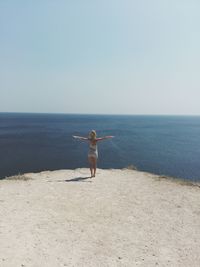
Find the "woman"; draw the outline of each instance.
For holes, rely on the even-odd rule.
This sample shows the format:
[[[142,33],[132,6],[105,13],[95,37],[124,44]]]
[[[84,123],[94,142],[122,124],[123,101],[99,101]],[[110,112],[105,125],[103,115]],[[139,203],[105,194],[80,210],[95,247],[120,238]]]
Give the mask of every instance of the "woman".
[[[89,145],[88,158],[90,167],[91,177],[95,177],[96,173],[97,162],[98,156],[97,142],[110,138],[112,138],[115,136],[108,136],[97,138],[97,135],[95,130],[93,130],[89,133],[89,137],[87,139],[86,137],[74,136],[72,137],[77,138],[85,141],[89,141]]]

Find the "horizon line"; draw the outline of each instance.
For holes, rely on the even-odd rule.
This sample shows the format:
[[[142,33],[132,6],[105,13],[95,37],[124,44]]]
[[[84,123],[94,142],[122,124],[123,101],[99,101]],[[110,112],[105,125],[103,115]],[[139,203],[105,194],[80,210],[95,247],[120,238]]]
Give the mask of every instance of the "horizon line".
[[[46,115],[50,114],[55,115],[89,115],[94,116],[92,115],[100,116],[104,116],[102,115],[109,116],[200,116],[200,114],[161,114],[151,114],[137,113],[133,114],[127,113],[127,114],[109,113],[80,113],[66,112],[68,113],[62,112],[30,112],[10,111],[0,111],[0,114],[35,114],[42,115],[42,114]]]

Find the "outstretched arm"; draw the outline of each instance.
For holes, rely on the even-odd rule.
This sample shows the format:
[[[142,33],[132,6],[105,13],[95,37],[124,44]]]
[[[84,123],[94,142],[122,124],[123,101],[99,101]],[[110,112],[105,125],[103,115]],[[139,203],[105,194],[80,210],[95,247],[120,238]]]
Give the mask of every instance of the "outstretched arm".
[[[87,141],[88,139],[89,138],[78,136],[74,136],[73,134],[73,138],[82,140]]]
[[[96,139],[97,141],[101,141],[107,139],[114,138],[114,136],[104,136],[106,137],[101,137]]]

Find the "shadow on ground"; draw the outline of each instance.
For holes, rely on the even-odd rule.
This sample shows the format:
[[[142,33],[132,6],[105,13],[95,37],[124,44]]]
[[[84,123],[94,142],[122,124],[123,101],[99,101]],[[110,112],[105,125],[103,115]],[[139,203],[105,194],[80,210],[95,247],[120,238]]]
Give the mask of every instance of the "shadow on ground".
[[[65,182],[91,182],[91,177],[89,176],[85,177],[79,177],[73,178],[69,180],[65,180]],[[87,180],[90,179],[89,181]]]
[[[91,179],[93,179],[89,176],[85,177],[77,177],[67,180],[57,180],[56,182],[86,182],[91,183],[92,182]],[[56,181],[47,181],[50,182],[54,182]]]

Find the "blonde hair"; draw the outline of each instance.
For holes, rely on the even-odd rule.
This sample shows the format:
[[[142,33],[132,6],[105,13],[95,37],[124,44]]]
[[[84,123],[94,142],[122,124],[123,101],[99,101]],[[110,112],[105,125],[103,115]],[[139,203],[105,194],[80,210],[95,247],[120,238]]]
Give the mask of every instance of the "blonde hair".
[[[89,139],[94,140],[96,139],[97,135],[95,130],[92,130],[89,134]]]

